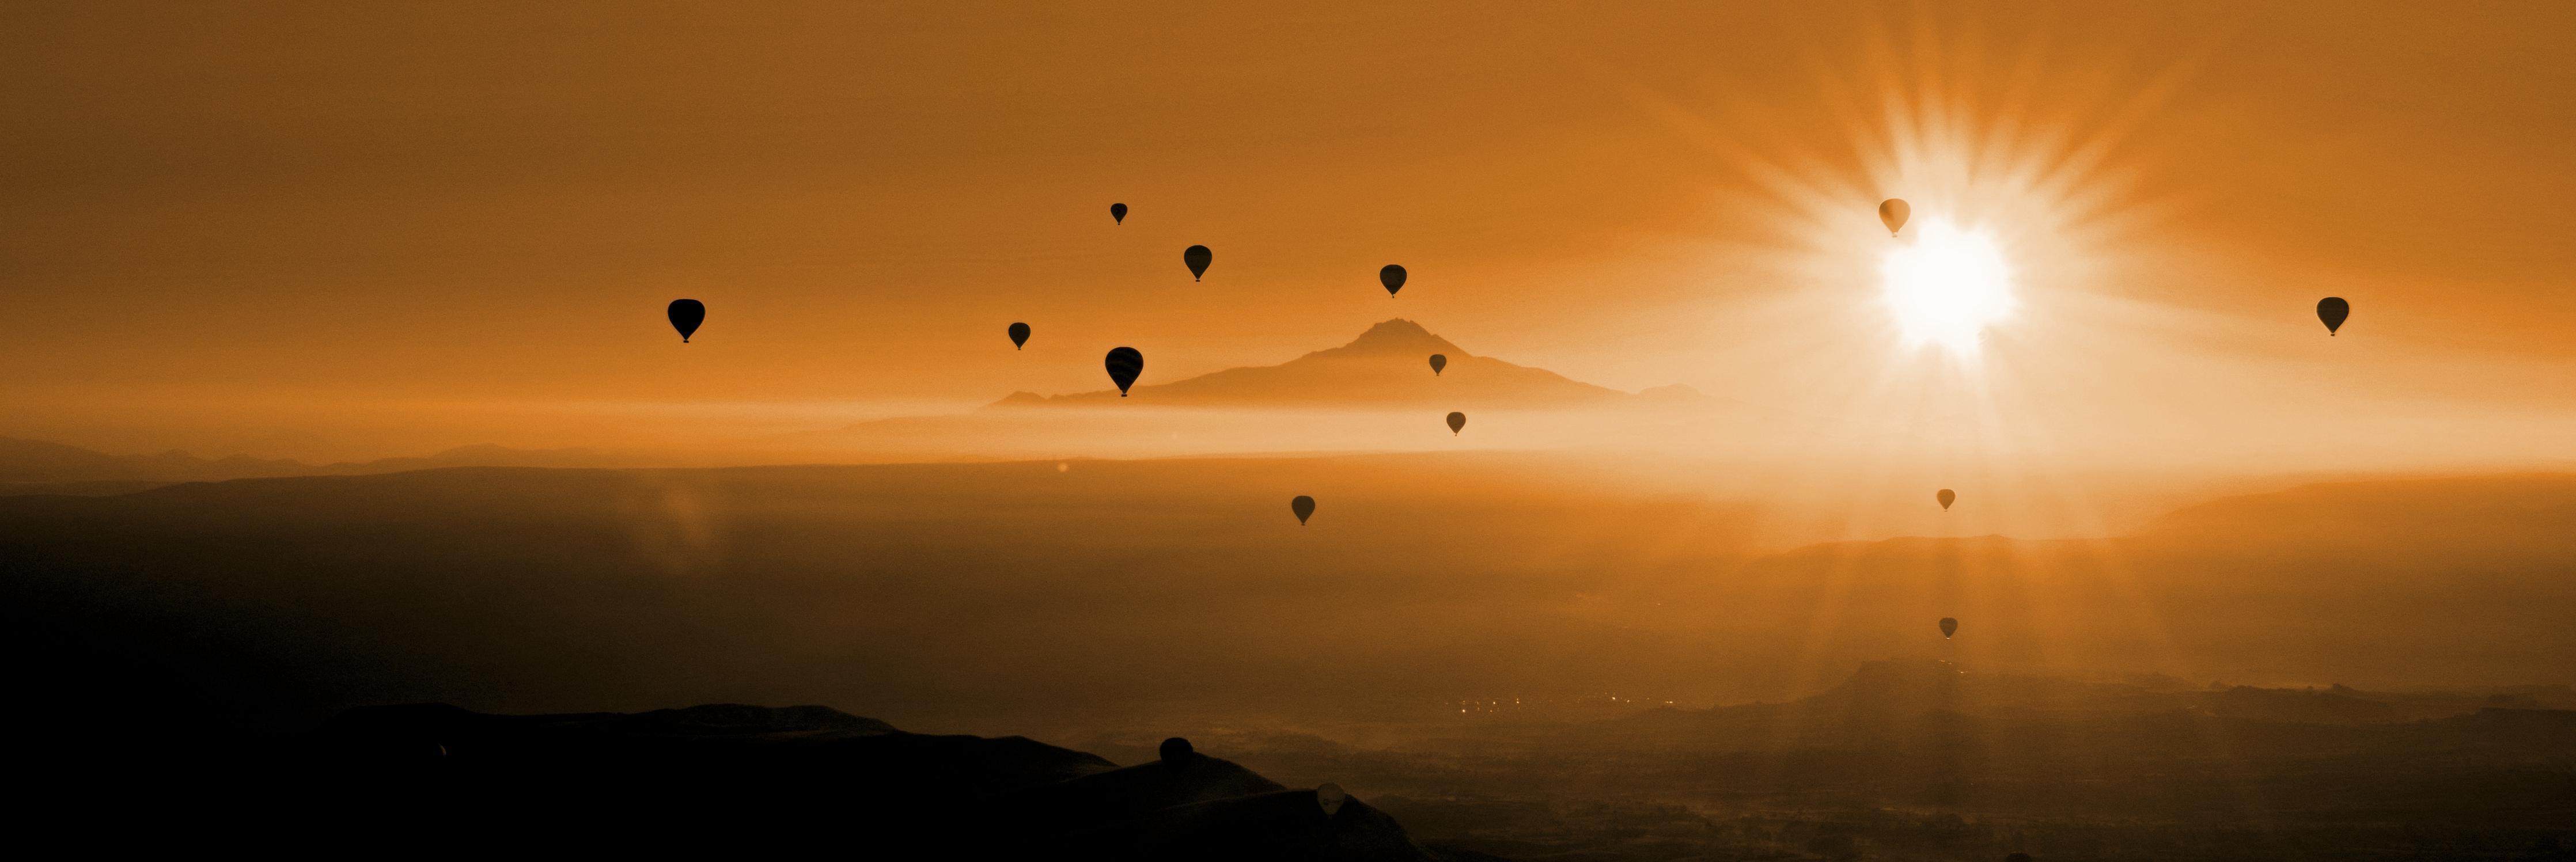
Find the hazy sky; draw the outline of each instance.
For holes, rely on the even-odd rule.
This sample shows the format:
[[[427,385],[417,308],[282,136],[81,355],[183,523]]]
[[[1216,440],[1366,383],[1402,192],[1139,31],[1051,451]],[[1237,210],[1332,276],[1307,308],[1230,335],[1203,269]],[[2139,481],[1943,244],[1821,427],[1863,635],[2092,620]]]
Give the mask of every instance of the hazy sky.
[[[559,445],[636,423],[746,416],[770,431],[981,403],[1011,392],[1097,390],[1107,346],[1143,348],[1153,380],[1288,359],[1400,314],[1478,352],[1625,389],[1680,382],[1746,401],[1899,426],[1944,415],[2007,447],[2226,448],[2254,460],[2323,432],[2391,463],[2548,457],[2576,412],[2576,256],[2561,209],[2576,196],[2576,7],[2568,4],[1652,4],[1167,6],[543,3],[112,4],[0,2],[0,280],[12,326],[0,355],[0,432],[127,449],[266,445],[274,455],[384,454],[476,442]],[[2022,302],[1975,361],[1901,345],[1874,292],[1886,238],[1871,208],[1890,195],[2000,239]],[[679,345],[660,310],[681,295],[712,309],[697,343]],[[2329,341],[2310,309],[2329,293],[2353,300],[2354,320]],[[1217,251],[1206,282],[1191,282],[1177,257],[1192,242]],[[1413,282],[1391,301],[1373,277],[1389,261],[1407,265]],[[1001,335],[1017,319],[1038,330],[1024,354]]]

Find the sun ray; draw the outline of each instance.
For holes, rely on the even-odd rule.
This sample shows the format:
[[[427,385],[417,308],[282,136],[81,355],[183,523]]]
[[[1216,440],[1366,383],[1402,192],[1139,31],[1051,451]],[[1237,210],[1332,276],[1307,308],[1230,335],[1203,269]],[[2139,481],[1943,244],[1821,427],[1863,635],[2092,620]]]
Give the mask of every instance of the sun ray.
[[[2163,306],[2112,275],[2137,272],[2123,243],[2172,216],[2172,200],[2146,198],[2128,141],[2167,105],[2198,64],[2193,56],[2137,76],[2103,75],[2081,109],[2049,111],[2043,105],[2064,104],[2062,71],[2102,62],[2051,56],[2044,31],[2009,57],[1991,57],[1977,44],[1947,44],[1939,31],[1924,25],[1897,39],[1884,29],[1864,35],[1872,61],[1855,70],[1816,66],[1816,97],[1843,132],[1845,151],[1804,144],[1757,108],[1730,106],[1733,116],[1705,112],[1636,84],[1611,81],[1629,103],[1738,170],[1754,197],[1726,203],[1724,217],[1754,228],[1714,257],[1761,272],[1780,288],[1736,303],[1743,317],[1763,322],[1740,349],[1756,355],[1814,357],[1771,366],[1812,412],[1841,420],[1850,470],[1834,531],[1853,539],[1909,533],[1955,537],[2037,524],[2099,536],[2110,524],[2099,495],[2065,465],[2102,454],[2099,443],[2072,438],[2048,420],[2067,387],[2100,389],[2106,367],[2160,337],[2187,339],[2188,310]],[[1836,556],[1787,658],[1791,678],[1808,690],[1827,684],[1834,653],[1871,634],[1855,631],[1849,607],[1869,588],[1857,556]],[[2046,572],[1988,571],[1986,557],[1967,554],[1942,596],[1965,609],[2064,595],[2074,585],[2050,582]],[[2191,669],[2124,559],[2096,559],[2093,567],[2154,653],[2137,659],[2156,668]],[[1976,477],[1964,510],[1933,516],[1930,492],[1940,476]],[[2038,657],[2076,657],[2084,634],[2041,626],[2028,634]],[[1887,196],[1910,200],[1915,219],[1897,240],[1880,233],[1871,210]],[[1983,89],[1959,65],[1998,63],[2003,75]],[[1889,514],[1888,499],[1912,500],[1922,520]],[[2238,803],[2259,819],[2263,801],[2239,787]],[[2004,658],[1979,641],[1960,655]],[[2209,739],[2213,756],[2233,756],[2225,739]]]

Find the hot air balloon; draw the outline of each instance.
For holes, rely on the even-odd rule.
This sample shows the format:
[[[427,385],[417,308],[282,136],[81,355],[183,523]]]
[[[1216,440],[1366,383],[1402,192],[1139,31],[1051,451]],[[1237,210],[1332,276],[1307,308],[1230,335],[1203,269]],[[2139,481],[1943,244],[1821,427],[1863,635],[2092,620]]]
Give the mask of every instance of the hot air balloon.
[[[1338,785],[1331,783],[1324,783],[1316,789],[1317,802],[1328,818],[1334,817],[1349,797]]]
[[[1291,505],[1292,511],[1303,526],[1316,509],[1316,503],[1311,496],[1300,495],[1292,499]]]
[[[1193,245],[1184,250],[1184,261],[1186,265],[1193,274],[1194,281],[1199,279],[1209,267],[1212,261],[1212,251],[1204,245]]]
[[[1444,369],[1448,361],[1444,354],[1432,354],[1429,359],[1429,363],[1435,372],[1435,376],[1439,376]]]
[[[684,344],[699,329],[705,318],[706,310],[702,303],[693,299],[678,299],[671,302],[667,309],[667,316],[670,322],[683,338]]]
[[[1939,627],[1946,639],[1951,638],[1954,634],[1958,627],[1958,621],[1954,618],[1950,618],[1944,617],[1939,622]]]
[[[1105,367],[1110,377],[1119,387],[1122,397],[1126,397],[1129,388],[1141,374],[1143,359],[1140,352],[1130,347],[1121,346],[1109,351],[1105,359]]]
[[[2339,297],[2328,297],[2319,301],[2317,308],[2318,317],[2328,327],[2330,336],[2334,335],[2341,325],[2349,317],[2350,307],[2347,301]]]
[[[1023,348],[1032,333],[1029,325],[1023,322],[1014,322],[1008,329],[1009,336],[1015,345],[1015,349]]]
[[[1446,418],[1447,425],[1453,430],[1453,437],[1460,432],[1466,422],[1466,416],[1461,412],[1450,412]]]
[[[1893,236],[1897,235],[1910,216],[1910,206],[1905,200],[1892,198],[1884,201],[1878,207],[1879,216]]]
[[[1159,746],[1158,752],[1161,762],[1174,766],[1180,766],[1192,759],[1196,754],[1191,743],[1186,738],[1175,737],[1164,740]]]
[[[1949,508],[1956,498],[1955,492],[1950,489],[1945,488],[1938,491],[1936,495],[1937,500],[1945,511]]]
[[[1123,217],[1128,211],[1128,207],[1123,203],[1113,203],[1109,211],[1113,214],[1114,225],[1123,224]]]
[[[1392,298],[1405,283],[1407,275],[1406,270],[1400,265],[1389,264],[1380,270],[1380,280]]]

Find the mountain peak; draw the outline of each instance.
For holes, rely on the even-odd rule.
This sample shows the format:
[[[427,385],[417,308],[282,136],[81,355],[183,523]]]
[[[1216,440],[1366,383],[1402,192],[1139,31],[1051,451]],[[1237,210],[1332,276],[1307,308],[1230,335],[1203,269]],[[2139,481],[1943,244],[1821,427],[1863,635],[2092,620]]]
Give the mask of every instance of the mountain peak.
[[[1450,354],[1453,359],[1468,355],[1454,344],[1430,332],[1419,324],[1404,318],[1394,318],[1376,324],[1345,346],[1322,353],[1351,354],[1407,353],[1426,356],[1432,353]]]
[[[1568,379],[1549,371],[1473,355],[1410,319],[1396,318],[1377,323],[1343,346],[1316,351],[1278,365],[1231,368],[1176,381],[1140,385],[1133,394],[1157,406],[1407,405],[1419,409],[1455,410],[1552,408],[1624,398],[1624,393]],[[1018,392],[987,407],[1119,402],[1119,394],[1112,389],[1048,397]],[[1447,377],[1438,376],[1425,361],[1434,353],[1446,356]]]

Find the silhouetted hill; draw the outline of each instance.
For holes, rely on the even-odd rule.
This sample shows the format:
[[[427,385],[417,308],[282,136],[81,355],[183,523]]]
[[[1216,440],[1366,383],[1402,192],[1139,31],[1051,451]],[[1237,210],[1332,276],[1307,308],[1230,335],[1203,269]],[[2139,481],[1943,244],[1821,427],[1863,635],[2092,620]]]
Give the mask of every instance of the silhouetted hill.
[[[1552,372],[1471,354],[1412,321],[1399,318],[1378,323],[1344,346],[1312,352],[1280,365],[1229,369],[1168,383],[1144,383],[1132,388],[1132,398],[1163,406],[1277,407],[1319,405],[1370,407],[1402,405],[1454,409],[1548,408],[1613,402],[1629,398],[1629,394],[1571,380]],[[1118,400],[1120,393],[1113,389],[1041,398],[1015,394],[994,406],[1101,404]],[[1448,357],[1446,369],[1435,377],[1426,360],[1435,353]]]
[[[62,444],[0,437],[0,495],[57,494],[80,496],[101,496],[132,492],[168,483],[318,475],[367,475],[446,467],[502,466],[584,467],[609,465],[609,458],[584,449],[523,450],[491,445],[459,447],[423,457],[400,457],[314,466],[291,460],[269,460],[237,455],[211,460],[175,450],[152,455],[117,456]]]
[[[116,456],[61,444],[0,437],[0,483],[54,483],[107,481],[191,481],[306,474],[314,468],[297,462],[255,459],[242,456],[209,460],[178,451],[138,456]]]
[[[1390,819],[1354,799],[1328,817],[1312,790],[1290,790],[1221,758],[1200,754],[1121,769],[1098,757],[1020,738],[917,734],[823,707],[704,706],[633,714],[485,715],[440,703],[350,709],[299,742],[301,770],[287,777],[288,798],[335,813],[344,839],[433,818],[455,839],[576,840],[637,849],[787,847],[823,840],[856,850],[954,858],[1433,860]]]
[[[621,460],[588,449],[574,448],[535,450],[517,449],[489,444],[479,444],[448,449],[425,457],[392,457],[363,462],[341,462],[313,468],[315,475],[364,475],[455,467],[528,467],[573,468],[618,466]]]
[[[329,745],[345,739],[364,746],[406,739],[457,748],[477,748],[511,739],[541,739],[556,735],[585,735],[599,739],[700,738],[736,741],[842,738],[897,732],[893,725],[819,706],[774,708],[731,704],[717,704],[633,714],[605,713],[517,716],[480,714],[445,704],[357,707],[332,718],[316,732],[316,738]]]
[[[1324,816],[1314,790],[1291,790],[1216,799],[1159,809],[1076,833],[1064,846],[1076,854],[1098,858],[1290,860],[1323,859],[1376,860],[1395,862],[1443,858],[1413,844],[1393,818],[1357,799],[1348,800],[1332,817]]]
[[[1058,818],[1063,829],[1081,830],[1098,823],[1131,818],[1155,810],[1228,798],[1282,791],[1286,788],[1234,763],[1198,753],[1182,759],[1159,761],[1092,774],[1053,785],[1032,789],[1011,799],[1012,804],[1025,807],[1041,817]]]

